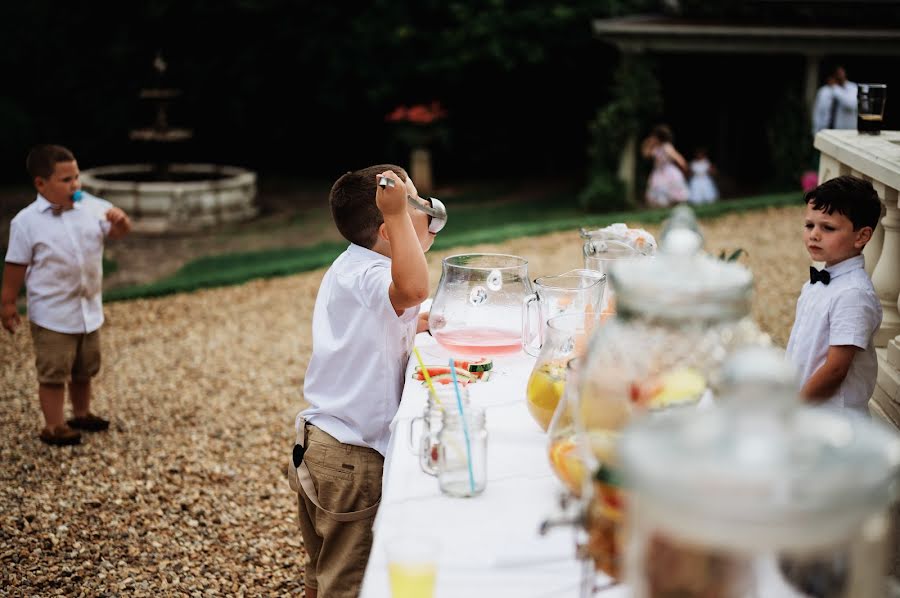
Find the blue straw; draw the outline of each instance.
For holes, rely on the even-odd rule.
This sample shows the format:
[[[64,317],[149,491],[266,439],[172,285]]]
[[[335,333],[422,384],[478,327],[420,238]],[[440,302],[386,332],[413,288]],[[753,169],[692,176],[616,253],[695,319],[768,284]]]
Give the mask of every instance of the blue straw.
[[[471,455],[470,439],[462,401],[453,358],[451,357],[449,362],[456,395],[459,414],[462,423],[465,442],[468,470],[470,485],[470,489],[473,494],[475,493],[475,486]]]

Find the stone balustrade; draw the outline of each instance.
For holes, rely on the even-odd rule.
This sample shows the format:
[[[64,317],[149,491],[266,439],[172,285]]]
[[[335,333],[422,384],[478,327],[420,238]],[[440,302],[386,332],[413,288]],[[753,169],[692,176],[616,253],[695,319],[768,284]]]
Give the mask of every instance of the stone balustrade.
[[[843,175],[853,175],[871,181],[884,205],[882,220],[864,251],[867,271],[870,275],[883,309],[883,321],[875,339],[879,368],[876,387],[869,403],[870,411],[900,429],[900,200],[897,195],[900,188],[900,131],[883,131],[881,135],[862,135],[853,130],[825,130],[816,135],[815,146],[821,153],[819,172],[819,182]]]

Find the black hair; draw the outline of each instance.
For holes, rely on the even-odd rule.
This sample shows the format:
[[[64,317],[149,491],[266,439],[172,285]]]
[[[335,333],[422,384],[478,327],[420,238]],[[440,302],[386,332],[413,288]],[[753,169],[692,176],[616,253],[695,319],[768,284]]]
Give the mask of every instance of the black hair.
[[[865,227],[875,228],[881,216],[882,205],[874,188],[870,182],[856,177],[844,175],[826,181],[804,195],[806,203],[811,204],[814,209],[823,211],[830,215],[836,212],[845,216],[851,221],[855,231]]]
[[[401,167],[390,164],[380,164],[343,174],[334,184],[328,196],[334,222],[340,233],[350,242],[369,249],[376,243],[379,227],[384,221],[383,216],[375,201],[376,189],[376,176],[390,169],[402,180],[406,181],[406,173]]]
[[[29,174],[32,179],[39,177],[46,179],[50,178],[53,174],[57,162],[70,162],[75,160],[74,156],[71,151],[62,146],[46,144],[34,146],[29,152],[26,161],[26,168]]]

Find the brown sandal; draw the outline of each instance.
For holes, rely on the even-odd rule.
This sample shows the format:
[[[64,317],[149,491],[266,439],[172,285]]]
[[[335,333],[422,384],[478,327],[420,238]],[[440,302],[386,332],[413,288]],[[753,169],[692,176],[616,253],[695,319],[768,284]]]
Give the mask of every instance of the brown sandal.
[[[61,425],[51,428],[44,428],[39,435],[40,440],[47,444],[55,446],[64,446],[77,445],[81,443],[81,433],[75,430],[66,425]]]
[[[83,431],[94,432],[104,431],[108,429],[109,425],[109,421],[90,413],[83,417],[77,417],[67,420],[67,424],[72,428],[78,429]]]

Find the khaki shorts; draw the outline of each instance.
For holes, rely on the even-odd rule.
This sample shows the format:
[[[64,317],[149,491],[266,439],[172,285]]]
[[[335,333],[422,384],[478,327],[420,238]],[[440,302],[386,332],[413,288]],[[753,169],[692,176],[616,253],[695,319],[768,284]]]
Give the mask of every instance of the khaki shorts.
[[[319,591],[319,595],[328,598],[356,598],[359,594],[373,539],[374,511],[371,517],[349,522],[338,522],[313,504],[301,490],[298,494],[299,525],[309,559],[305,572],[305,586]],[[334,513],[346,513],[364,509],[380,501],[384,458],[374,449],[344,444],[313,425],[307,423],[307,445],[303,456],[323,508]]]
[[[35,355],[38,381],[43,384],[63,384],[73,381],[87,381],[98,373],[101,365],[100,336],[99,330],[85,334],[69,334],[56,332],[42,327],[32,322],[30,326]]]

